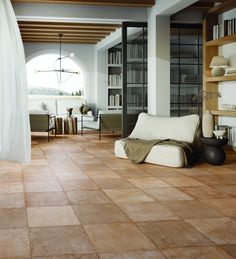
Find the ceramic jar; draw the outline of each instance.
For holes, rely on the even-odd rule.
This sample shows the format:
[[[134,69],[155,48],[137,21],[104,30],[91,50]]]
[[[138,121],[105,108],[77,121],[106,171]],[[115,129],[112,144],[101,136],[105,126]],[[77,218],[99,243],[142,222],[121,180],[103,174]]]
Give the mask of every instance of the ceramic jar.
[[[207,110],[203,115],[202,124],[202,128],[203,136],[206,138],[212,138],[213,136],[214,120],[213,115],[211,114],[209,110]]]

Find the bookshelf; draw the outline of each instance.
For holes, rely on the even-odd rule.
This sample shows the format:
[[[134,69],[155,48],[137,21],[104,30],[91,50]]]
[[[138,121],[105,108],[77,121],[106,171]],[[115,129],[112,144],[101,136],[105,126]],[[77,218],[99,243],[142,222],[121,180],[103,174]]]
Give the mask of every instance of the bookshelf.
[[[171,95],[170,102],[171,111],[170,112],[171,116],[181,116],[190,114],[195,113],[201,114],[202,100],[201,92],[202,90],[202,82],[201,78],[202,64],[202,25],[184,24],[171,24],[171,42],[170,46],[171,54],[170,71],[171,69],[170,77],[170,81],[171,85],[170,92]]]
[[[122,124],[123,124],[122,133],[123,137],[128,136],[133,129],[138,117],[139,113],[143,112],[147,112],[147,93],[148,95],[147,86],[148,81],[147,76],[148,72],[147,71],[147,23],[137,22],[123,22],[122,27],[122,54],[123,58],[122,59],[123,63],[122,67],[123,75],[122,73],[123,89],[123,104],[122,111],[123,109]]]
[[[108,110],[113,110],[122,109],[122,55],[121,44],[119,44],[109,49],[108,50],[108,74],[107,72],[108,78],[108,84],[107,88],[108,94]]]
[[[213,57],[219,55],[220,51],[220,47],[236,42],[236,16],[232,19],[224,20],[219,23],[219,15],[236,7],[236,1],[232,0],[227,0],[210,9],[205,17],[203,25],[203,91],[211,98],[204,98],[203,103],[203,111],[210,110],[215,117],[215,123],[219,122],[218,121],[218,116],[236,116],[236,110],[220,110],[219,107],[218,100],[220,89],[220,83],[225,82],[236,81],[236,74],[234,74],[216,77],[211,77],[211,71],[209,67],[211,61]],[[216,28],[218,31],[216,34]]]

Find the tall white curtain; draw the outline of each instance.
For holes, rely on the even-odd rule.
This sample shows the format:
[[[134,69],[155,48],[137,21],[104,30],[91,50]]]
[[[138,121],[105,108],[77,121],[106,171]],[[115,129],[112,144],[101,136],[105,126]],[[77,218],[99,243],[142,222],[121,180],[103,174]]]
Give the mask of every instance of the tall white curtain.
[[[31,145],[29,121],[26,73],[25,60],[23,45],[20,33],[14,12],[10,0],[0,0],[0,160],[13,160],[25,163],[30,162],[31,156]]]

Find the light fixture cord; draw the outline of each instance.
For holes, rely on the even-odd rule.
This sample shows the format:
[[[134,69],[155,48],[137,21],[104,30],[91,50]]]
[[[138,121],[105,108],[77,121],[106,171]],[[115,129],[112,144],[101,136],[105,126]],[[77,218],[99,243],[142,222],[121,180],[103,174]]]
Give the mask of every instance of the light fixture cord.
[[[62,69],[62,66],[61,61],[62,63],[61,52],[61,46],[62,34],[58,35],[60,36],[60,86],[61,84],[61,79],[62,81],[61,75],[62,70],[61,72]]]

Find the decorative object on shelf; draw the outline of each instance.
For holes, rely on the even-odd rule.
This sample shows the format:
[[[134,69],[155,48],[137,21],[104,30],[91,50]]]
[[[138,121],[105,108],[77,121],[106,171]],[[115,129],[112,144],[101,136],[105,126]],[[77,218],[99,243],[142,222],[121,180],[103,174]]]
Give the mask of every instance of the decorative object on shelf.
[[[229,110],[233,111],[236,110],[236,105],[234,104],[221,104],[221,109],[224,110],[228,110],[231,111]]]
[[[211,114],[209,110],[208,110],[203,114],[202,123],[202,128],[203,136],[206,138],[212,138],[213,136],[214,119],[212,114]]]
[[[213,56],[213,58],[212,59],[209,67],[212,68],[211,75],[215,77],[219,76],[223,76],[225,74],[225,70],[224,67],[227,67],[228,61],[225,57],[221,56]]]
[[[213,132],[215,136],[217,139],[221,139],[225,136],[226,130],[214,130]]]
[[[74,58],[75,56],[75,54],[73,53],[68,54],[70,55],[62,56],[62,47],[61,49],[62,44],[62,40],[63,34],[59,34],[59,53],[60,57],[55,60],[53,66],[55,67],[51,70],[37,70],[37,72],[55,72],[57,76],[57,80],[59,85],[66,82],[71,76],[75,74],[79,75],[80,73],[79,71],[75,71],[70,69],[66,69],[62,68],[62,59],[69,58]],[[62,73],[68,73],[69,75],[63,82],[62,80]],[[59,61],[59,68],[56,67],[58,63]]]
[[[226,70],[226,75],[234,75],[235,74],[236,76],[236,68],[230,68]]]
[[[72,115],[73,108],[69,108],[65,109],[67,110],[67,117],[71,117]]]

